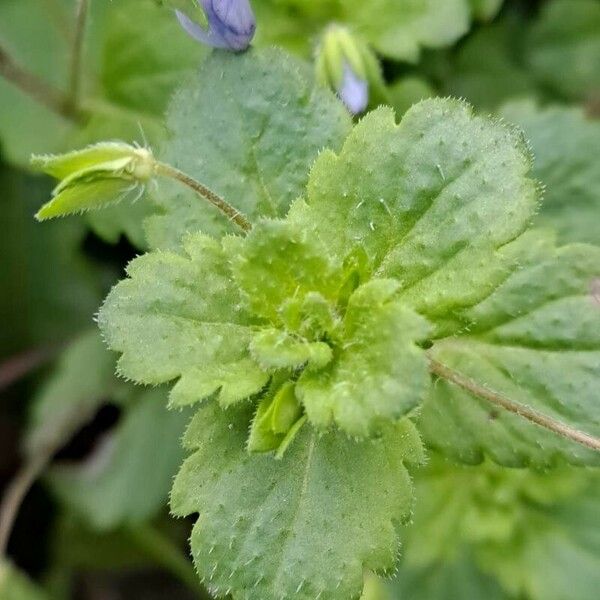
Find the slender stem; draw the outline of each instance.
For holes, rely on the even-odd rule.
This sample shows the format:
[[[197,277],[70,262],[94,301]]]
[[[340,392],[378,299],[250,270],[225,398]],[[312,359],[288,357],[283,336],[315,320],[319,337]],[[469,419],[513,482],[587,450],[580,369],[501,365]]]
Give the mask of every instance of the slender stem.
[[[9,358],[0,364],[0,391],[49,361],[63,348],[62,344],[52,347],[47,347],[33,348]]]
[[[578,430],[522,404],[512,401],[502,394],[489,389],[477,383],[471,379],[457,372],[434,359],[429,358],[429,367],[431,372],[472,394],[493,404],[520,416],[536,424],[564,437],[596,451],[600,451],[600,439]]]
[[[176,168],[168,164],[156,161],[155,166],[156,173],[166,177],[172,178],[177,180],[193,190],[199,195],[208,201],[244,231],[247,232],[252,229],[252,225],[243,214],[211,190],[193,178]]]
[[[147,525],[138,525],[128,529],[131,538],[146,555],[173,575],[195,593],[200,600],[212,600],[211,596],[201,584],[198,576],[189,560],[171,540],[156,529]]]
[[[73,41],[71,60],[70,83],[70,99],[72,106],[76,109],[79,105],[82,71],[83,45],[85,34],[86,24],[89,6],[89,0],[77,0],[75,19],[75,27]]]
[[[0,508],[0,558],[6,554],[8,543],[13,526],[20,507],[25,497],[33,484],[41,474],[49,460],[49,455],[40,455],[31,458],[26,462],[6,489]]]
[[[79,121],[83,115],[74,109],[68,97],[60,91],[21,66],[15,60],[6,49],[0,46],[0,75],[13,84],[30,97],[53,112],[66,119],[74,121]]]

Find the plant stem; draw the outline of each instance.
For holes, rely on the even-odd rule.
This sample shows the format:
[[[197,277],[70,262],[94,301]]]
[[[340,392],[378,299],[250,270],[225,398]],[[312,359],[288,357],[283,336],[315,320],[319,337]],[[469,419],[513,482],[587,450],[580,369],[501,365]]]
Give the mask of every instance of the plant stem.
[[[42,472],[49,461],[49,456],[45,455],[40,455],[29,458],[6,489],[0,508],[0,558],[6,554],[8,543],[13,526],[20,507],[25,497],[33,484]]]
[[[21,66],[15,60],[6,49],[0,46],[0,75],[18,88],[37,102],[63,118],[73,121],[78,121],[84,116],[80,112],[75,110],[69,98],[59,90],[49,84]]]
[[[70,83],[70,102],[76,111],[79,104],[82,72],[83,45],[85,34],[86,24],[89,6],[89,0],[77,0],[75,16],[75,26],[71,58]]]
[[[146,555],[173,575],[197,595],[200,600],[212,600],[211,596],[201,584],[197,575],[191,563],[171,540],[156,529],[147,525],[138,525],[128,529],[131,538]]]
[[[536,424],[593,450],[600,451],[600,439],[578,430],[522,404],[513,401],[502,394],[489,389],[481,385],[432,358],[429,358],[429,367],[431,372],[452,383],[475,396],[520,416]]]
[[[199,195],[210,202],[214,206],[245,232],[249,232],[252,228],[252,225],[243,214],[211,190],[193,178],[176,168],[168,164],[156,161],[155,166],[155,170],[157,174],[177,180],[190,188]]]
[[[59,344],[55,346],[33,348],[13,356],[9,358],[0,364],[0,391],[7,387],[41,366],[55,357],[58,352],[63,348],[64,344]]]

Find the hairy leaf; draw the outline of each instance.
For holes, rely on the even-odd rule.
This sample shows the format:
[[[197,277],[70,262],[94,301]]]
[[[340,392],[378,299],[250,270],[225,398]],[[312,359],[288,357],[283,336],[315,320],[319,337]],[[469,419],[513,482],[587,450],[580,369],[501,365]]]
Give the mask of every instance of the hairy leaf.
[[[185,245],[187,256],[167,252],[147,254],[133,261],[128,268],[129,278],[114,288],[101,310],[99,321],[110,347],[123,353],[117,367],[122,375],[142,383],[155,384],[180,378],[172,393],[172,402],[181,405],[199,401],[218,391],[224,404],[245,398],[261,389],[269,378],[250,359],[248,345],[253,335],[252,318],[242,306],[240,292],[232,282],[225,254],[218,243],[204,235],[198,234],[187,238]]]
[[[573,108],[536,108],[534,103],[524,101],[508,104],[502,108],[502,114],[506,119],[519,125],[523,128],[531,144],[535,157],[533,173],[545,186],[544,200],[537,221],[540,225],[550,226],[557,231],[561,242],[587,242],[600,245],[600,166],[596,157],[600,154],[600,123],[586,118],[581,110]]]
[[[597,410],[597,383],[600,370],[600,307],[593,294],[593,286],[600,276],[600,248],[576,244],[557,250],[541,236],[537,242],[531,238],[528,255],[523,255],[521,268],[512,272],[500,286],[484,300],[464,313],[465,322],[473,325],[459,337],[440,340],[431,351],[435,358],[482,385],[577,429],[599,436],[600,422]],[[480,462],[485,454],[502,464],[518,466],[529,464],[550,465],[562,459],[575,463],[599,464],[599,455],[505,411],[492,408],[488,403],[474,398],[454,385],[440,381],[435,387],[435,392],[425,404],[418,425],[430,445],[466,462]]]
[[[218,595],[232,594],[235,599],[295,598],[299,600],[321,597],[333,600],[359,596],[363,583],[363,568],[383,570],[392,568],[397,550],[396,525],[410,515],[411,484],[402,462],[421,459],[420,446],[415,432],[405,420],[388,428],[379,440],[357,443],[335,434],[318,435],[306,427],[300,432],[280,462],[268,456],[248,455],[244,448],[250,407],[221,409],[213,402],[200,409],[186,435],[186,444],[196,452],[186,461],[175,482],[171,497],[172,510],[179,515],[201,513],[192,533],[192,550],[201,578]]]
[[[350,119],[344,107],[329,92],[314,85],[304,64],[274,49],[262,51],[250,51],[241,56],[233,56],[225,52],[214,52],[189,84],[178,91],[170,105],[167,119],[171,138],[163,147],[161,158],[197,178],[252,220],[259,216],[282,217],[293,199],[300,195],[305,185],[311,164],[323,147],[338,147],[350,128]],[[149,219],[147,230],[152,247],[178,247],[182,232],[199,230],[219,235],[232,227],[223,216],[191,194],[161,186],[159,203],[166,215]]]
[[[517,237],[527,226],[537,207],[537,194],[534,182],[526,177],[531,161],[521,134],[482,117],[474,117],[469,106],[456,100],[424,100],[407,112],[399,125],[395,125],[392,110],[380,109],[369,114],[355,127],[339,154],[329,151],[322,154],[313,168],[308,186],[306,203],[298,202],[293,206],[290,217],[317,238],[340,260],[360,244],[365,248],[379,275],[397,278],[401,285],[400,295],[409,304],[428,315],[443,316],[449,311],[476,302],[502,274],[505,267],[494,255],[494,249]]]

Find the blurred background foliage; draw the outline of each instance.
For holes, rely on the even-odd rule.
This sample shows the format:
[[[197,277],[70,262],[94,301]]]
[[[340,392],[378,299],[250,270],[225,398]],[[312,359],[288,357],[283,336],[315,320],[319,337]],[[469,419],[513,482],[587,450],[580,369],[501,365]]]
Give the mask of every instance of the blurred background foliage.
[[[102,344],[92,319],[109,287],[122,275],[125,264],[145,247],[144,220],[162,209],[152,198],[67,220],[38,225],[31,217],[49,193],[51,182],[29,173],[29,155],[66,150],[97,140],[116,139],[159,147],[166,134],[163,113],[176,87],[196,68],[208,51],[184,34],[173,17],[172,6],[197,10],[192,0],[0,0],[0,196],[2,223],[0,242],[1,321],[0,338],[0,485],[8,490],[8,481],[31,466],[41,478],[24,501],[0,569],[0,600],[205,597],[185,556],[189,523],[168,518],[167,499],[172,477],[183,457],[179,442],[188,414],[165,411],[164,390],[137,388],[114,377],[114,358]],[[342,23],[378,56],[383,99],[395,108],[399,118],[413,103],[432,95],[463,96],[479,110],[523,127],[536,157],[534,174],[547,189],[537,224],[555,229],[561,242],[600,242],[600,1],[591,0],[253,0],[258,23],[255,45],[280,45],[312,62],[329,23]],[[426,468],[415,474],[418,492],[414,523],[403,531],[404,542],[398,575],[391,583],[369,575],[364,600],[429,599],[594,600],[600,585],[599,474],[567,467],[546,473],[512,470],[488,464],[466,468],[434,455]],[[83,41],[78,57],[77,13],[81,17]]]

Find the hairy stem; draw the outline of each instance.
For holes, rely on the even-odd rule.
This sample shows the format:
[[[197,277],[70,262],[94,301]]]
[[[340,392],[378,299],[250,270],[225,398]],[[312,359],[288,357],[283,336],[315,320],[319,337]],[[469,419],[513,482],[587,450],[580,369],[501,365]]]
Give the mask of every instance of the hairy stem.
[[[5,555],[14,523],[20,507],[25,497],[33,484],[43,471],[49,460],[49,456],[45,455],[39,455],[28,460],[23,466],[6,489],[0,508],[0,557]]]
[[[195,593],[200,600],[212,600],[211,596],[201,584],[197,575],[190,561],[171,540],[156,529],[147,525],[139,525],[129,528],[130,537],[141,550],[151,559],[173,575]]]
[[[214,206],[245,232],[252,230],[252,225],[243,214],[211,190],[193,178],[176,168],[168,164],[156,161],[155,166],[155,170],[157,174],[174,179],[182,183],[191,189]]]
[[[70,102],[76,110],[79,104],[82,73],[83,46],[89,5],[89,0],[77,0],[75,16],[75,26],[71,58],[70,81],[69,89],[70,91]]]
[[[475,396],[524,418],[559,435],[596,451],[600,451],[600,439],[578,430],[522,404],[513,401],[502,394],[489,389],[477,383],[471,379],[433,359],[429,357],[429,367],[431,372],[452,383]]]
[[[20,65],[16,61],[4,47],[0,46],[0,75],[34,100],[58,115],[68,120],[75,121],[79,121],[83,115],[73,107],[69,97]]]

